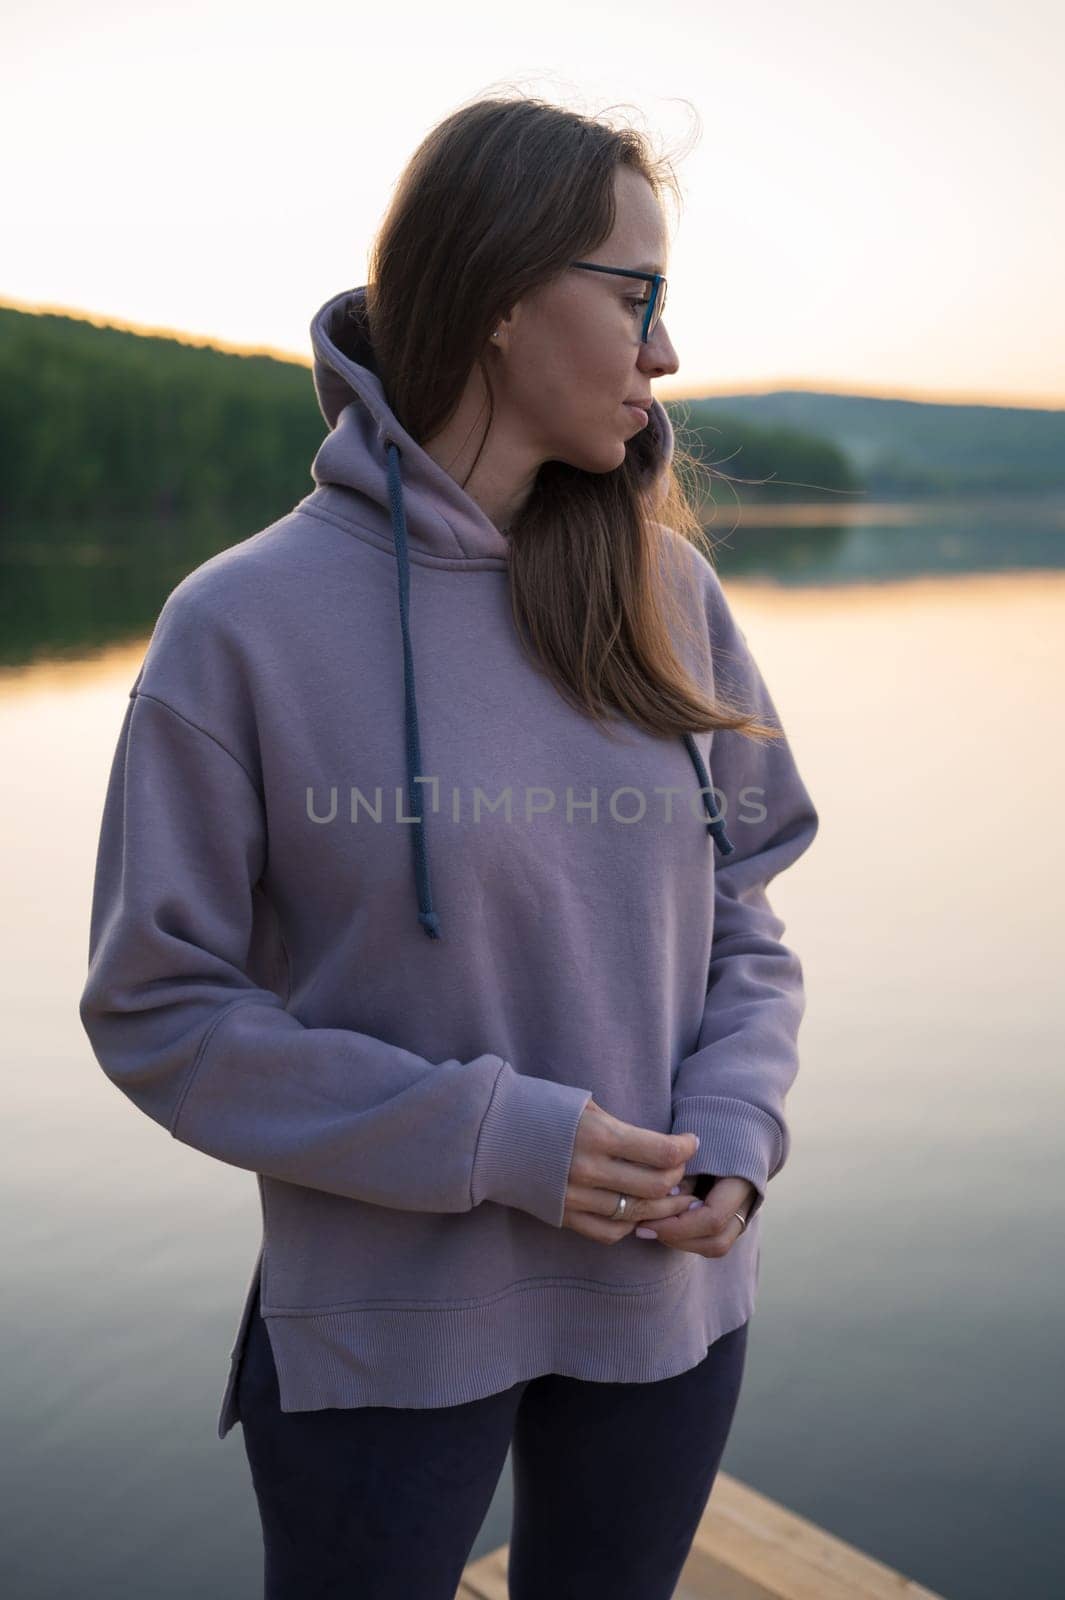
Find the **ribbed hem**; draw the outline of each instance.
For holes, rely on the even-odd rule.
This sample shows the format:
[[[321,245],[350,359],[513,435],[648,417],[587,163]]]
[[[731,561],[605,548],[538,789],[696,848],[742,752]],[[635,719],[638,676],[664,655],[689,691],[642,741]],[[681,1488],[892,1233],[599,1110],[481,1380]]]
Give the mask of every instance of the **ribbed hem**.
[[[480,1130],[471,1179],[472,1205],[487,1199],[522,1209],[555,1228],[561,1228],[565,1211],[565,1197],[578,1125],[593,1091],[520,1073],[504,1061]]]
[[[748,1223],[763,1204],[770,1175],[776,1173],[783,1150],[783,1141],[779,1125],[773,1117],[755,1105],[732,1097],[686,1096],[674,1101],[671,1134],[694,1133],[700,1140],[699,1149],[686,1167],[686,1175],[705,1174],[742,1177],[754,1184],[757,1193],[747,1213]]]
[[[710,1344],[751,1318],[756,1298],[760,1230],[752,1228],[720,1259],[669,1251],[672,1268],[661,1278],[630,1286],[596,1285],[584,1279],[534,1278],[476,1302],[421,1307],[380,1305],[336,1312],[265,1314],[265,1322],[278,1375],[281,1412],[374,1406],[438,1408],[482,1398],[550,1372],[587,1381],[644,1383],[673,1377],[702,1361]],[[240,1420],[236,1385],[246,1320],[234,1354],[217,1427],[220,1439]],[[621,1247],[645,1252],[651,1264],[664,1247],[627,1239]]]

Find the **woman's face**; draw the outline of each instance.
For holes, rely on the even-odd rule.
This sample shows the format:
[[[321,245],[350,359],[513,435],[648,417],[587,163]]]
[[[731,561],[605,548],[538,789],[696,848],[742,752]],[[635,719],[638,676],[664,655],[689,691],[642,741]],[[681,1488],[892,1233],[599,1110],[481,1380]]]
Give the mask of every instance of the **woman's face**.
[[[614,471],[624,460],[626,442],[646,425],[624,402],[650,398],[653,379],[679,369],[677,355],[661,318],[646,344],[640,340],[651,284],[645,280],[571,268],[549,284],[523,297],[500,324],[500,338],[490,343],[503,349],[503,359],[494,366],[493,382],[508,431],[520,430],[540,460],[561,460],[587,472]],[[582,259],[607,266],[668,272],[666,227],[662,211],[646,178],[625,165],[615,171],[616,222],[609,239]]]

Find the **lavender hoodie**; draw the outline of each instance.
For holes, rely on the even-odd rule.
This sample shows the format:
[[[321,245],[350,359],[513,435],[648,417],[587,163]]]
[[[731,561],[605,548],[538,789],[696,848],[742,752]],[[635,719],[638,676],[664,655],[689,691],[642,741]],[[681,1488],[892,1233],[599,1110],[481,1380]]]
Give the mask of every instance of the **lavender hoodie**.
[[[184,1144],[257,1175],[263,1236],[240,1315],[217,1425],[222,1438],[239,1418],[235,1381],[258,1286],[286,1412],[357,1406],[436,1407],[477,1399],[546,1372],[599,1381],[653,1381],[685,1371],[754,1310],[764,1192],[790,1150],[784,1098],[795,1076],[804,982],[765,887],[814,840],[818,818],[785,740],[763,745],[729,732],[662,739],[618,718],[609,734],[569,705],[521,650],[508,604],[508,542],[469,496],[407,435],[387,405],[366,332],[364,289],[333,296],[312,321],[315,390],[330,430],[311,465],[315,488],[280,520],[199,565],[166,598],[127,702],[103,809],[81,1018],[99,1066],[135,1105]],[[725,1257],[712,1260],[631,1235],[609,1247],[561,1227],[577,1125],[591,1096],[621,1120],[701,1138],[687,1172],[745,1176],[758,1190],[749,1224]],[[773,722],[777,712],[711,565],[685,540],[662,527],[661,561],[698,627],[676,650],[698,682],[727,689]],[[661,470],[673,451],[669,417],[656,401],[651,420]]]

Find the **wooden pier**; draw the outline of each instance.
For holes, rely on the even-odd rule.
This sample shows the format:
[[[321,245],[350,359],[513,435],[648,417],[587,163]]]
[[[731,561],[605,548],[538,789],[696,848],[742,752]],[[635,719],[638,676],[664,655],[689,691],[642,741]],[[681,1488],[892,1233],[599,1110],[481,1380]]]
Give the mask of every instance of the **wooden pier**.
[[[945,1600],[940,1596],[725,1473],[720,1471],[672,1600]],[[504,1545],[467,1566],[455,1600],[508,1600],[506,1573],[508,1546]],[[590,1595],[587,1600],[608,1600]]]

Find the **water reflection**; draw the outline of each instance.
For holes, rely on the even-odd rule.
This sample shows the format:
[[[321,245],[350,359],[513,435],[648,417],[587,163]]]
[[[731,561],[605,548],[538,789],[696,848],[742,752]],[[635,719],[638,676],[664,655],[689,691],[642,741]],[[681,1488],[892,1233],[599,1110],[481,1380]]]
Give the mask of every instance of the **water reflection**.
[[[804,503],[789,505],[747,502],[739,508],[720,490],[717,505],[706,513],[716,563],[723,576],[765,577],[789,586],[819,586],[954,572],[1054,569],[1065,565],[1065,495],[913,504]],[[73,654],[149,633],[164,599],[180,578],[209,556],[255,531],[218,520],[113,521],[18,528],[0,551],[0,663],[10,665]]]
[[[803,1069],[790,1101],[794,1151],[767,1203],[760,1290],[745,1384],[724,1468],[954,1600],[1057,1592],[1062,1450],[1051,1404],[1063,1307],[1063,1203],[1052,1179],[1064,1106],[1059,989],[1065,861],[1057,812],[1063,770],[1057,698],[1065,667],[1065,586],[1058,521],[1022,527],[1015,512],[1001,523],[962,521],[970,562],[953,569],[949,520],[765,532],[779,558],[769,572],[762,530],[743,535],[744,566],[720,562],[738,618],[770,684],[823,817],[818,842],[772,896],[803,958],[810,998],[802,1038]],[[132,542],[125,561],[53,567],[21,561],[3,604],[7,661],[53,647],[70,658],[5,673],[0,681],[5,972],[4,1182],[12,1202],[7,1267],[4,1575],[21,1600],[61,1594],[254,1597],[262,1593],[257,1517],[238,1430],[220,1445],[213,1428],[239,1305],[260,1236],[255,1180],[169,1139],[104,1080],[77,1022],[96,834],[113,744],[157,607],[192,547]],[[473,1555],[506,1541],[509,1524],[509,1473],[505,1473]],[[1003,557],[1043,571],[980,572]]]
[[[715,546],[715,562],[723,575],[770,577],[784,584],[803,586],[875,581],[937,573],[1061,568],[1065,563],[1065,497],[1057,495],[967,502],[954,500],[922,505],[839,506],[802,504],[789,507],[744,505],[739,512],[721,498],[707,525]]]

